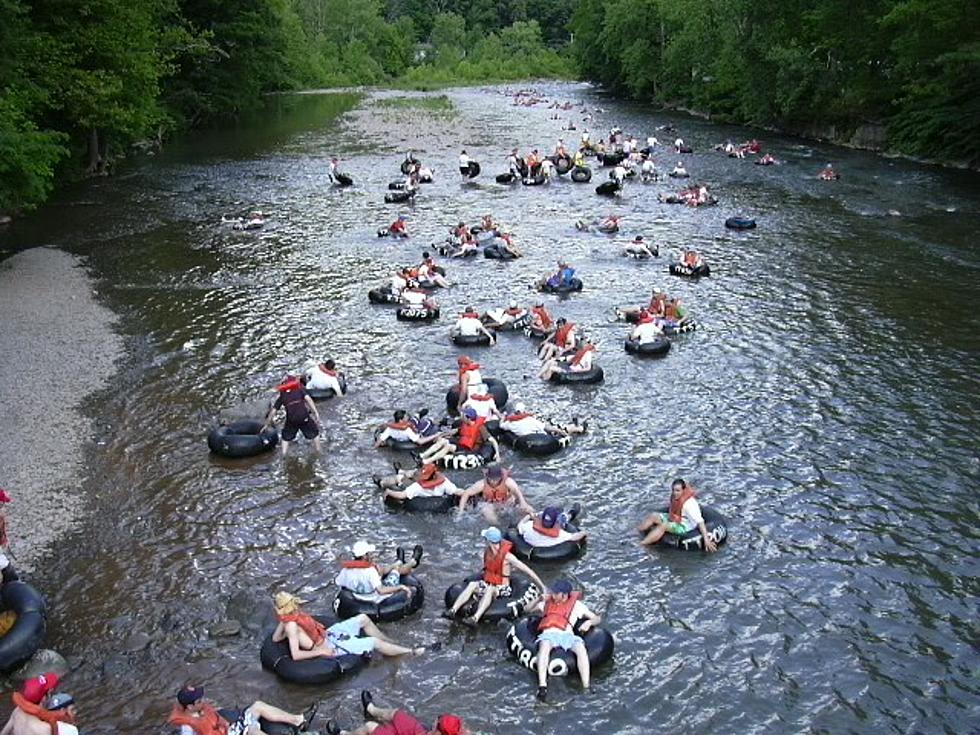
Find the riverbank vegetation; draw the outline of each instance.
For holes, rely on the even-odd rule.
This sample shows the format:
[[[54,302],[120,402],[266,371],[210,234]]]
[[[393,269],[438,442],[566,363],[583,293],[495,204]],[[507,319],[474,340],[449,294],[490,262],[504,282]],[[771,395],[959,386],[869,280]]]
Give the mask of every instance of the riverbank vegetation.
[[[572,22],[574,56],[582,75],[632,97],[701,111],[720,121],[766,125],[846,141],[885,132],[883,143],[898,152],[980,166],[980,25],[976,21],[976,3],[971,0],[874,0],[862,3],[840,0],[579,0]]]
[[[225,121],[258,103],[264,93],[311,87],[388,84],[425,88],[443,84],[572,76],[572,65],[564,52],[574,0],[270,0],[52,0],[43,4],[21,0],[0,0],[0,197],[0,214],[30,209],[45,200],[57,182],[84,174],[105,174],[132,146],[153,147],[173,131]]]

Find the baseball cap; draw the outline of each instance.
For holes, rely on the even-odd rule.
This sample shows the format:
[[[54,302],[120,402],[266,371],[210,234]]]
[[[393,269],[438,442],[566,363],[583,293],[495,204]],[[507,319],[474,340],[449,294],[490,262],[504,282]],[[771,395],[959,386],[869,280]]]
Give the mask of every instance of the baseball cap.
[[[56,693],[50,697],[46,705],[46,709],[50,711],[61,709],[76,704],[73,696],[67,693]]]
[[[285,615],[291,610],[295,610],[298,606],[307,602],[296,596],[284,591],[279,591],[274,598],[274,605],[277,611],[285,611]]]
[[[477,418],[477,413],[475,409],[471,407],[467,407],[462,410],[463,415],[472,420]]]
[[[509,307],[512,308],[517,308],[518,304],[519,303],[515,300],[511,300],[509,303]]]
[[[499,465],[495,464],[487,467],[486,470],[487,477],[493,478],[495,479],[500,478],[504,475],[503,468]]]
[[[570,581],[566,579],[562,579],[555,582],[552,586],[552,592],[559,594],[571,594],[573,587]]]
[[[545,508],[542,512],[541,519],[542,517],[542,525],[547,528],[553,528],[558,521],[559,516],[561,512],[560,508],[552,506]]]
[[[361,557],[376,551],[376,547],[374,545],[362,540],[359,540],[352,545],[352,552],[354,557]]]
[[[35,704],[39,704],[46,695],[57,687],[60,679],[56,673],[49,672],[28,680],[24,684],[22,691],[22,696],[29,701]]]
[[[177,702],[183,706],[187,706],[195,703],[203,698],[204,692],[203,686],[186,686],[177,693]]]
[[[499,528],[492,526],[482,531],[481,536],[491,543],[500,543],[503,537]]]
[[[441,714],[437,722],[437,729],[440,735],[461,735],[462,731],[462,722],[460,718],[451,714]]]

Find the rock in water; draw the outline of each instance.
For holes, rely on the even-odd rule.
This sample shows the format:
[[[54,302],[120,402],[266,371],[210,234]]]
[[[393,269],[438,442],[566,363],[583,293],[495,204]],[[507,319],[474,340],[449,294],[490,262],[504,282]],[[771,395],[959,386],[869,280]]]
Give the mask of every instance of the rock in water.
[[[66,659],[55,651],[50,649],[39,649],[30,660],[10,675],[10,679],[15,682],[22,682],[48,672],[53,672],[61,676],[68,672],[70,668]]]
[[[241,623],[235,620],[227,620],[213,625],[209,630],[210,636],[214,638],[236,636],[241,633],[242,627]]]

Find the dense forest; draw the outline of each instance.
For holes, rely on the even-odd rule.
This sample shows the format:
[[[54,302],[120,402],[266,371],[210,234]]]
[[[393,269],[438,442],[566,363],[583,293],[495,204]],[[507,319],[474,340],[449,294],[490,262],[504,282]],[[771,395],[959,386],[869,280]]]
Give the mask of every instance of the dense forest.
[[[232,118],[267,92],[306,87],[393,83],[413,85],[581,76],[643,101],[689,107],[721,120],[774,125],[809,133],[834,128],[838,139],[869,123],[885,127],[891,149],[980,166],[980,25],[969,0],[809,0],[326,0],[0,0],[0,214],[32,208],[47,197],[56,182],[78,175],[103,173],[135,144],[152,145],[172,132]]]
[[[570,26],[575,38],[573,47],[580,74],[637,99],[690,108],[724,121],[777,126],[802,133],[825,134],[842,141],[866,125],[886,133],[887,147],[906,153],[980,166],[980,27],[977,0],[646,0],[579,0]]]

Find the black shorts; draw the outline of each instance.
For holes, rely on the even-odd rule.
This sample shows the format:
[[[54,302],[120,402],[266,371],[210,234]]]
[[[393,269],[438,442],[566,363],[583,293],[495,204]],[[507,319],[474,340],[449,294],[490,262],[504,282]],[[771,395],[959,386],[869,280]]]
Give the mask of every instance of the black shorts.
[[[316,438],[319,434],[319,428],[312,418],[313,417],[309,417],[301,423],[293,423],[287,420],[281,433],[281,438],[285,441],[293,441],[300,430],[304,437],[309,440]]]

